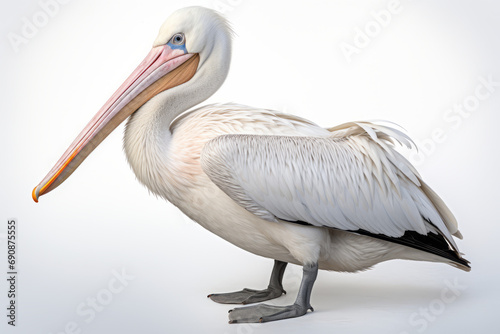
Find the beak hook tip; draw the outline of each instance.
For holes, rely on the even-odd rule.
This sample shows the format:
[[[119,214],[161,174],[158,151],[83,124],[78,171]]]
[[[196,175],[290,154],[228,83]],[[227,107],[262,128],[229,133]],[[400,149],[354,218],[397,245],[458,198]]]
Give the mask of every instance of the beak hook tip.
[[[38,200],[37,187],[35,187],[32,192],[32,197],[35,202],[38,203]]]

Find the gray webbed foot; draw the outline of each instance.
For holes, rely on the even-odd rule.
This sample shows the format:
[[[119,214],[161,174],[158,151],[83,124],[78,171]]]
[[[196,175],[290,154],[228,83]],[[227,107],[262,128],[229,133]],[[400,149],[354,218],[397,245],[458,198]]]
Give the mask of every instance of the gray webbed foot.
[[[229,323],[241,323],[264,322],[279,320],[301,316],[307,313],[308,310],[314,311],[310,304],[310,299],[312,290],[318,271],[318,263],[312,263],[303,265],[303,275],[300,287],[298,292],[296,301],[293,305],[285,306],[277,306],[262,304],[248,307],[238,308],[229,311]]]
[[[248,304],[260,302],[272,299],[279,297],[286,292],[283,288],[282,283],[283,277],[287,264],[286,262],[275,260],[269,284],[267,289],[262,290],[244,289],[240,291],[228,293],[214,294],[208,295],[208,298],[218,303],[227,304]]]
[[[264,304],[260,304],[254,306],[238,308],[229,311],[229,323],[255,323],[273,321],[302,316],[307,313],[307,309],[313,311],[312,307],[307,307],[297,304],[285,306],[276,306]]]
[[[244,289],[240,291],[228,293],[214,294],[207,295],[208,297],[215,302],[225,304],[250,304],[264,301],[280,297],[283,293],[287,294],[285,290],[273,287],[269,287],[263,290]]]

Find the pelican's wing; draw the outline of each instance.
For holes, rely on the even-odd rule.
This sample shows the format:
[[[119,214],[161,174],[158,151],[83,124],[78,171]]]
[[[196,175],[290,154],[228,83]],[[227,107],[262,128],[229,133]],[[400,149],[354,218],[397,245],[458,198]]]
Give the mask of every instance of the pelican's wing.
[[[459,235],[455,219],[442,200],[422,181],[413,166],[393,148],[393,139],[410,146],[411,140],[397,129],[366,122],[356,122],[329,129],[333,134],[329,137],[307,137],[252,135],[222,135],[208,142],[203,149],[201,158],[202,168],[214,183],[243,208],[268,221],[284,220],[294,222],[300,221],[316,226],[325,226],[343,230],[364,232],[384,237],[399,238],[409,231],[414,231],[421,235],[439,234],[449,243],[454,251],[459,253],[451,234]]]

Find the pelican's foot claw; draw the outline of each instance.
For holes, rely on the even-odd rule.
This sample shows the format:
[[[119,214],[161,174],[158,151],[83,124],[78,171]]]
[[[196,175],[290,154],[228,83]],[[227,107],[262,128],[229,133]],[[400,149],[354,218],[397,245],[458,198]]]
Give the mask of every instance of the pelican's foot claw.
[[[255,290],[246,288],[240,291],[228,293],[214,294],[207,295],[208,297],[215,302],[225,304],[250,304],[264,301],[280,297],[283,293],[287,294],[285,290],[272,287],[268,288],[263,290]]]
[[[232,309],[229,313],[229,323],[256,323],[273,321],[297,317],[306,314],[309,309],[313,311],[312,307],[306,307],[296,303],[296,304],[285,306],[278,306],[263,304],[252,306]]]

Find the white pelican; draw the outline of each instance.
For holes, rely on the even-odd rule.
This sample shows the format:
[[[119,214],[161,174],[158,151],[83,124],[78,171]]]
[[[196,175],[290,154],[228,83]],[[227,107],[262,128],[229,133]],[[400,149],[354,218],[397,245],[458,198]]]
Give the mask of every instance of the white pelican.
[[[257,305],[232,309],[229,315],[230,322],[264,322],[300,316],[311,310],[310,297],[318,269],[353,272],[367,269],[379,262],[396,259],[443,262],[469,272],[469,262],[461,256],[453,237],[461,238],[454,216],[434,191],[424,182],[411,164],[394,149],[394,140],[411,148],[411,141],[405,134],[391,127],[367,122],[352,122],[329,128],[323,128],[305,119],[283,113],[233,104],[209,105],[184,113],[213,94],[223,83],[229,70],[232,32],[226,20],[214,11],[199,7],[189,7],[174,12],[162,26],[151,51],[145,59],[88,124],[52,169],[33,191],[34,200],[58,187],[109,133],[128,117],[123,144],[128,161],[137,177],[149,190],[174,204],[189,217],[208,230],[235,245],[255,254],[276,260],[268,288],[260,291],[247,289],[231,293],[208,295],[214,302],[244,304],[260,302],[281,296],[283,292],[282,279],[287,263],[303,265],[303,276],[296,302],[288,306]]]

